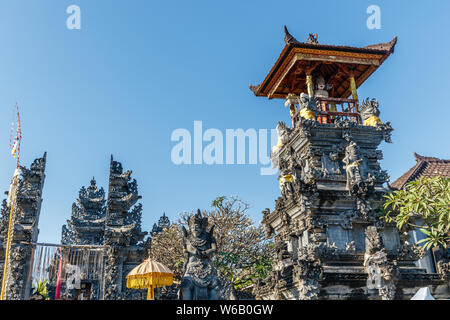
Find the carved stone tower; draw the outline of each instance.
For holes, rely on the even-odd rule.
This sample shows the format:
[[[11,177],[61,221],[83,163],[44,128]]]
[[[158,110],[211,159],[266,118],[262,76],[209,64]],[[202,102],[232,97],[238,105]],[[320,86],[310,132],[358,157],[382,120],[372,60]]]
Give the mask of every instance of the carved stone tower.
[[[434,285],[436,295],[448,296],[448,280],[444,274],[426,274],[424,269],[416,267],[415,262],[423,253],[419,247],[408,243],[408,236],[399,234],[395,226],[385,224],[377,217],[377,210],[382,204],[386,189],[382,186],[389,178],[387,173],[380,168],[379,162],[382,158],[382,152],[377,149],[381,141],[390,142],[392,128],[389,122],[384,123],[379,119],[378,101],[367,99],[360,104],[356,89],[393,53],[396,42],[396,37],[391,42],[359,48],[318,44],[317,34],[311,35],[305,43],[299,42],[286,29],[285,46],[277,61],[263,82],[257,86],[249,86],[256,96],[286,99],[285,106],[290,108],[292,128],[280,121],[277,127],[279,139],[271,154],[272,162],[280,171],[279,180],[281,196],[276,199],[274,211],[264,210],[263,222],[269,234],[275,233],[276,247],[275,268],[269,277],[254,289],[257,297],[263,299],[387,299],[411,297],[421,285]]]
[[[113,160],[112,155],[111,157],[107,206],[104,238],[105,250],[104,286],[103,299],[110,300],[140,298],[140,292],[136,290],[128,290],[126,287],[126,275],[135,267],[140,264],[147,254],[147,247],[143,240],[147,232],[141,232],[141,226],[142,204],[136,204],[141,197],[138,194],[136,179],[131,181],[131,170],[123,172],[122,163]]]
[[[31,267],[33,263],[33,248],[32,243],[36,243],[39,231],[38,227],[42,198],[42,191],[45,179],[46,153],[42,157],[35,160],[30,167],[30,170],[20,165],[17,186],[9,190],[8,201],[3,201],[1,225],[2,253],[1,273],[3,272],[10,211],[12,205],[14,218],[12,222],[11,240],[11,244],[8,257],[8,269],[6,281],[5,295],[5,299],[10,300],[19,300],[28,299],[31,288]]]

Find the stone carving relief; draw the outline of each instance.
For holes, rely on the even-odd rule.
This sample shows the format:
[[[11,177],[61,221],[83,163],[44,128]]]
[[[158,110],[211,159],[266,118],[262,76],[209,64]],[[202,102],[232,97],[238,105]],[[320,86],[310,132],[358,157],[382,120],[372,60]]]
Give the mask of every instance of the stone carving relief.
[[[355,254],[356,252],[356,246],[355,241],[351,241],[351,242],[346,243],[345,248],[345,253],[351,254]]]
[[[367,97],[365,101],[364,99],[361,104],[360,109],[361,116],[363,120],[363,124],[369,126],[376,126],[382,124],[382,123],[379,118],[380,113],[379,108],[379,102],[375,99],[370,100]]]
[[[265,231],[267,239],[268,238],[269,238],[273,235],[274,231],[274,230],[268,221],[269,216],[270,214],[270,210],[271,209],[267,208],[266,209],[262,211],[263,215],[262,223],[264,224]]]
[[[407,232],[400,232],[399,234],[400,242],[400,246],[397,251],[397,255],[398,259],[414,261],[421,259],[425,256],[426,252],[423,247],[420,246],[416,244],[410,242],[410,234]]]
[[[104,252],[105,256],[104,285],[104,291],[103,298],[106,300],[117,300],[120,298],[121,290],[121,286],[119,285],[121,282],[121,277],[119,268],[120,262],[119,247],[116,245],[112,245],[105,248]]]
[[[348,145],[345,150],[345,156],[343,160],[344,164],[345,164],[344,168],[346,171],[347,180],[346,189],[352,194],[357,193],[358,189],[363,182],[362,177],[363,173],[361,168],[361,164],[363,160],[359,155],[358,150],[359,148],[355,142],[351,141]]]
[[[46,152],[43,157],[37,159],[31,164],[30,169],[20,166],[16,191],[8,195],[10,199],[15,198],[14,214],[13,225],[11,235],[11,245],[9,255],[9,261],[8,272],[6,276],[6,285],[5,296],[7,300],[21,300],[28,298],[27,285],[27,281],[30,269],[27,264],[31,261],[32,248],[30,243],[37,240],[40,205],[42,201],[42,190],[45,178]],[[10,204],[6,203],[2,210],[2,233],[4,244],[6,243],[11,201]]]
[[[315,121],[317,117],[318,113],[318,110],[317,105],[318,101],[317,98],[313,96],[311,97],[304,93],[301,93],[300,96],[299,100],[299,104],[300,116],[305,119]]]
[[[365,242],[366,249],[364,259],[364,265],[365,269],[368,274],[368,278],[367,287],[370,289],[378,289],[380,297],[384,300],[393,300],[394,298],[396,289],[394,281],[397,275],[397,270],[395,262],[388,261],[387,253],[382,241],[382,239],[375,226],[369,226],[366,230],[366,244]]]
[[[325,178],[335,175],[340,175],[342,174],[341,169],[339,165],[339,154],[337,149],[336,146],[333,146],[333,150],[328,153],[324,153],[321,158],[322,166],[322,177]]]

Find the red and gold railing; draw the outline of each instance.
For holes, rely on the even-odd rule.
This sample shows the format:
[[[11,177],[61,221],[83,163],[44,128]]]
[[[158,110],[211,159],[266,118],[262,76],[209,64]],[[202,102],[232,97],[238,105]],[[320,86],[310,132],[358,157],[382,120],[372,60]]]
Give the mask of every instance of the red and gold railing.
[[[321,98],[317,97],[318,102],[317,107],[318,110],[317,121],[321,123],[333,123],[337,120],[341,120],[346,119],[362,124],[361,117],[359,113],[359,105],[357,100],[350,99],[336,98]],[[300,112],[298,111],[293,114],[292,119],[293,127],[295,127],[300,117]]]

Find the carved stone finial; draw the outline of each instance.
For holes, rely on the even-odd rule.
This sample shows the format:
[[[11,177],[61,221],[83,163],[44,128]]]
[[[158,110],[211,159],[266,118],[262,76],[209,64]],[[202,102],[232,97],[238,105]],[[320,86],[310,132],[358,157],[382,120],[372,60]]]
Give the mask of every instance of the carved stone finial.
[[[317,33],[311,34],[313,33],[310,33],[307,39],[306,43],[313,44],[318,44],[318,35]]]
[[[379,108],[379,102],[375,99],[369,100],[369,98],[365,98],[367,99],[361,102],[360,112],[363,119],[363,124],[367,126],[376,126],[382,124],[381,120],[379,118],[380,113]]]

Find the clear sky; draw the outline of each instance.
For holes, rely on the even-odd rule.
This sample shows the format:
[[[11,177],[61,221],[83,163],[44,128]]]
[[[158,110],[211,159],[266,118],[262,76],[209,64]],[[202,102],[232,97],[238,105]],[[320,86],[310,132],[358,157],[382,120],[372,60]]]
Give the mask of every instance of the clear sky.
[[[176,143],[169,139],[176,128],[185,128],[193,132],[193,120],[202,120],[204,129],[271,129],[281,120],[288,121],[288,111],[280,100],[254,97],[247,85],[262,82],[284,46],[283,24],[300,41],[306,40],[308,33],[319,33],[319,43],[358,46],[390,41],[396,34],[399,39],[394,53],[359,90],[359,98],[374,97],[380,101],[381,121],[391,121],[393,128],[393,144],[381,143],[384,156],[382,167],[388,171],[393,181],[415,164],[413,153],[449,159],[450,141],[449,80],[450,58],[450,1],[444,1],[269,1],[231,1],[43,0],[0,0],[0,7],[0,149],[0,184],[7,191],[15,165],[9,151],[9,131],[14,103],[19,102],[23,125],[22,164],[28,167],[34,159],[48,151],[39,241],[60,242],[61,225],[70,217],[71,207],[81,186],[88,185],[92,175],[106,191],[110,153],[126,168],[132,170],[143,199],[143,227],[148,231],[164,211],[173,220],[181,210],[208,209],[213,198],[222,195],[238,195],[251,205],[250,213],[256,222],[261,219],[261,209],[272,208],[279,192],[276,176],[260,176],[260,165],[173,165],[170,152]],[[74,4],[81,8],[81,30],[70,30],[66,28],[67,7]],[[377,4],[381,10],[381,30],[369,30],[366,25],[368,5]]]

